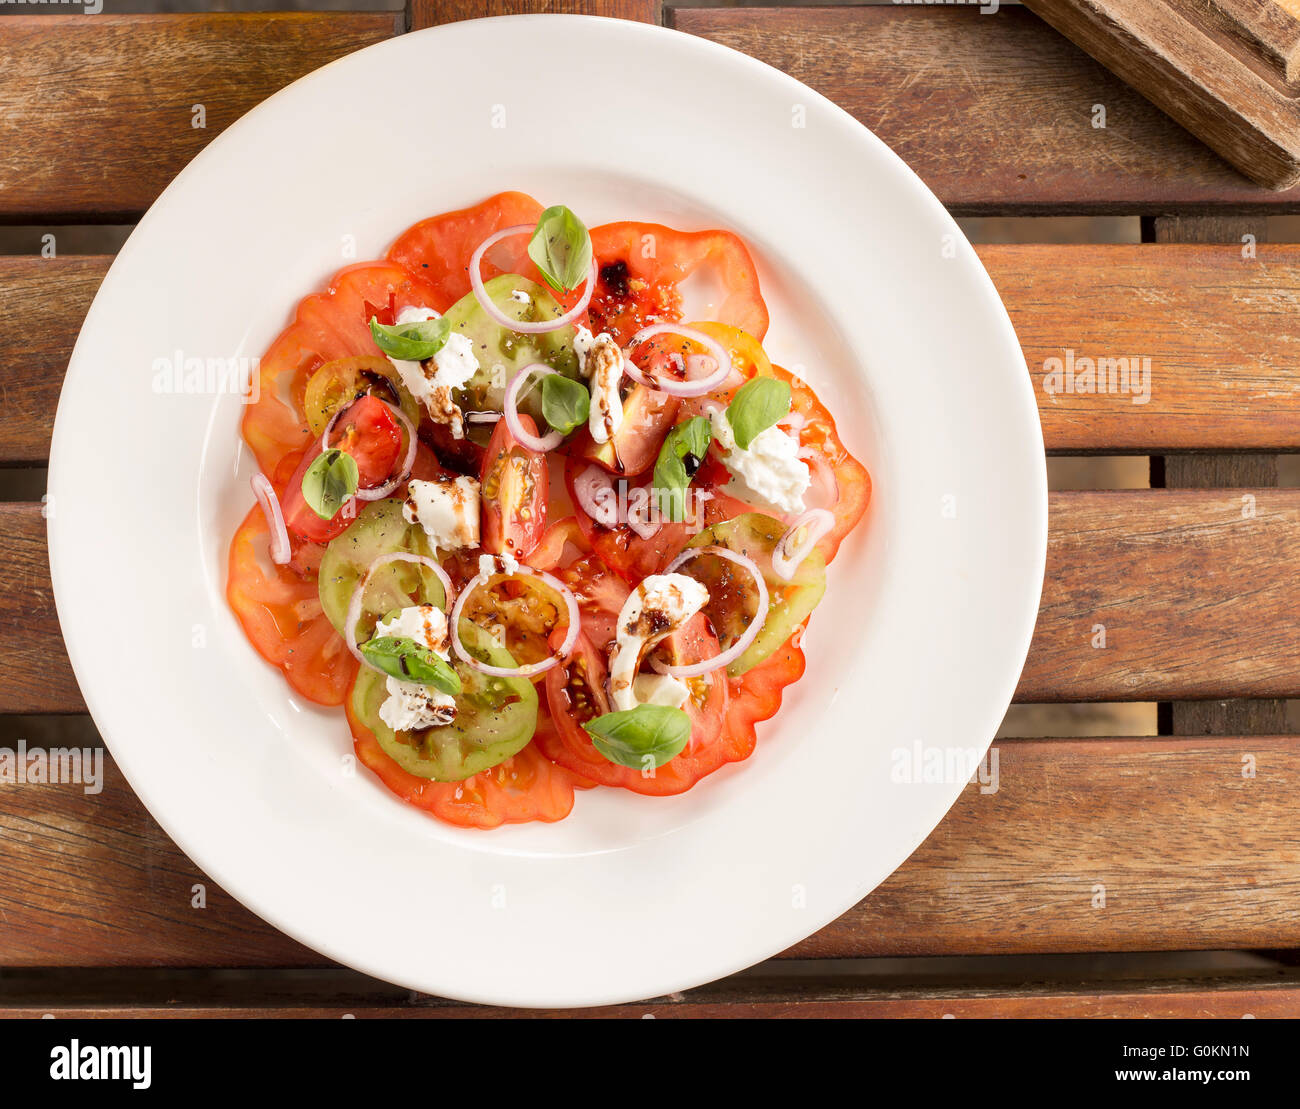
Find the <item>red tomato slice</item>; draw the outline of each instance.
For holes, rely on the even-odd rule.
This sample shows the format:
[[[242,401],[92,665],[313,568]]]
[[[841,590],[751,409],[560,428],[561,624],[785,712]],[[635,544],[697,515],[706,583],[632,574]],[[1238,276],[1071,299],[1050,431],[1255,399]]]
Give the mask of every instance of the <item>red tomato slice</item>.
[[[267,555],[269,528],[259,507],[254,505],[233,537],[229,557],[227,598],[250,641],[266,660],[281,669],[292,687],[308,699],[326,706],[342,703],[359,667],[321,609],[315,577],[302,577],[290,568],[271,564]]]
[[[353,713],[351,695],[346,696],[346,709],[357,756],[397,797],[455,826],[488,829],[505,824],[535,821],[552,822],[565,818],[573,807],[574,776],[544,757],[534,742],[500,765],[460,782],[437,782],[407,773],[383,750],[375,736]]]
[[[814,452],[810,462],[813,467],[826,466],[834,477],[839,496],[830,507],[835,519],[834,527],[817,546],[828,564],[833,560],[842,541],[863,517],[869,504],[872,486],[870,475],[864,466],[848,452],[839,438],[834,419],[807,384],[779,366],[773,366],[775,376],[790,382],[792,389],[792,410],[804,416],[805,422],[800,433],[800,442]]]
[[[632,584],[637,584],[645,577],[659,572],[677,555],[688,540],[704,526],[704,521],[692,524],[662,520],[657,532],[648,538],[642,538],[626,523],[610,528],[596,522],[581,508],[574,491],[574,480],[589,464],[583,459],[570,458],[566,461],[565,480],[578,524],[588,543],[604,564]],[[648,479],[632,488],[649,490]],[[634,492],[629,488],[629,504]]]
[[[603,653],[607,653],[615,637],[616,620],[631,590],[625,581],[611,572],[598,556],[589,555],[558,572],[558,576],[572,591],[579,606],[583,632],[591,643]]]
[[[742,240],[728,231],[681,232],[656,224],[619,222],[591,229],[592,248],[600,268],[600,277],[589,310],[592,331],[610,331],[622,344],[650,323],[681,320],[681,284],[702,267],[713,269],[724,291],[714,319],[742,329],[761,341],[768,327],[768,311],[761,296],[757,272]]]
[[[596,749],[582,725],[611,709],[605,691],[607,668],[604,656],[583,632],[566,665],[547,671],[545,686],[548,706],[557,732],[536,737],[545,754],[556,763],[598,784],[623,788],[642,794],[660,796],[681,793],[726,763],[749,756],[753,748],[753,731],[741,729],[742,745],[734,744],[729,734],[729,681],[710,675],[692,681],[692,696],[686,707],[692,721],[691,741],[686,749],[650,775],[606,760]],[[670,658],[682,664],[717,653],[718,646],[701,615],[671,639]]]
[[[784,688],[801,678],[806,668],[805,656],[796,643],[801,634],[801,629],[795,632],[788,641],[765,660],[738,678],[729,678],[730,696],[728,707],[726,731],[735,751],[744,750],[739,759],[747,758],[756,743],[755,725],[774,716],[779,709]]]
[[[564,560],[566,549],[571,546],[577,549],[580,557],[590,552],[590,546],[575,517],[568,516],[548,527],[537,545],[530,554],[529,563],[536,570],[552,571]]]
[[[389,250],[387,258],[436,286],[442,303],[433,306],[442,311],[471,291],[468,265],[473,253],[492,233],[514,225],[535,225],[544,209],[536,200],[520,192],[504,192],[474,206],[427,219],[416,224],[401,235]],[[529,236],[522,234],[504,240],[484,258],[482,271],[485,281],[502,272],[513,272],[540,281],[541,277],[526,253]]]
[[[507,554],[524,561],[540,540],[545,529],[549,494],[549,472],[545,456],[520,445],[510,431],[506,420],[501,418],[497,423],[485,453],[481,475],[481,545],[484,551],[493,554]],[[520,423],[528,433],[537,435],[536,425],[527,414],[519,414]]]
[[[359,489],[372,488],[389,480],[398,464],[403,445],[404,432],[388,408],[376,398],[367,395],[360,398],[342,416],[331,435],[330,446],[348,452],[357,462]],[[318,441],[312,449],[306,451],[281,495],[285,526],[292,535],[319,543],[324,543],[342,533],[356,516],[356,502],[347,502],[331,519],[323,519],[306,502],[302,493],[302,481],[309,467],[322,452]]]
[[[632,477],[645,473],[653,467],[665,437],[676,422],[681,404],[680,398],[637,384],[623,401],[623,422],[607,443],[597,444],[591,437],[588,429],[584,427],[569,448],[572,455],[582,457],[596,463],[613,474]]]
[[[285,456],[308,445],[312,437],[303,413],[303,393],[311,373],[325,362],[343,357],[380,354],[369,333],[369,319],[373,315],[382,323],[391,324],[402,308],[410,306],[447,307],[436,288],[395,264],[380,262],[351,266],[335,274],[326,290],[301,300],[293,322],[273,343],[259,363],[257,402],[247,405],[242,421],[242,433],[266,476],[277,486],[288,476],[281,468]]]

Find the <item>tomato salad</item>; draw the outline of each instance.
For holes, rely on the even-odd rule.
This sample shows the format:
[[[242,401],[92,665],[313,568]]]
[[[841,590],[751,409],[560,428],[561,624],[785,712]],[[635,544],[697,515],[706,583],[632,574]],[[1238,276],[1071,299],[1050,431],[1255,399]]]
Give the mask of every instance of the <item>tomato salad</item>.
[[[865,511],[872,487],[866,470],[844,447],[829,413],[806,382],[770,362],[762,346],[769,319],[750,254],[735,234],[626,222],[588,228],[565,206],[546,208],[521,193],[502,193],[474,207],[424,220],[403,233],[383,260],[350,266],[298,305],[294,319],[261,359],[258,398],[245,412],[241,431],[260,469],[251,481],[256,499],[230,544],[227,598],[252,644],[304,698],[344,708],[359,758],[395,795],[451,824],[481,828],[567,816],[577,788],[616,787],[647,795],[673,795],[755,750],[756,725],[777,713],[784,689],[804,673],[801,632],[825,590],[826,566]],[[683,320],[685,285],[697,272],[722,289],[707,320]]]

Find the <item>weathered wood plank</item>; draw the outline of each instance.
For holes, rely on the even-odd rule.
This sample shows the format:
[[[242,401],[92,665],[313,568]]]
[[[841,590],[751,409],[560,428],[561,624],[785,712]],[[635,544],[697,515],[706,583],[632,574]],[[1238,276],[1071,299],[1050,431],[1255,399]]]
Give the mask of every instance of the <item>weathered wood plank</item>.
[[[1039,407],[1047,449],[1060,452],[1165,452],[1197,450],[1300,450],[1300,343],[1292,323],[1300,312],[1300,245],[1222,244],[1114,245],[1103,246],[987,245],[978,250],[1004,300],[1021,341]],[[111,258],[0,258],[0,306],[8,325],[0,336],[0,370],[4,375],[4,404],[0,406],[0,461],[43,461],[67,358],[90,300]],[[1127,386],[1118,366],[1101,392],[1086,392],[1082,360],[1125,359],[1124,370],[1135,370]],[[1080,374],[1045,388],[1051,358]]]
[[[1300,211],[1300,189],[1277,194],[1254,186],[1147,102],[1028,12],[1006,8],[989,18],[973,7],[949,9],[886,6],[844,9],[674,9],[675,26],[732,45],[785,69],[840,103],[894,146],[953,209],[962,213],[1073,211],[1155,212],[1227,206]],[[233,14],[229,15],[13,16],[0,23],[0,58],[5,62],[5,91],[0,90],[0,219],[129,219],[148,206],[166,182],[213,136],[271,92],[338,56],[393,35],[406,13]],[[470,15],[521,10],[509,0],[482,6],[417,0],[409,14],[414,27]],[[606,0],[602,12],[649,21],[657,18],[656,0]],[[573,10],[573,0],[534,0],[525,10]],[[191,127],[193,105],[205,107],[207,129]],[[1106,128],[1093,127],[1097,104],[1106,108]]]
[[[1300,946],[1300,847],[1294,835],[1294,795],[1300,780],[1300,737],[1249,737],[1212,739],[999,740],[994,793],[969,784],[944,822],[892,878],[858,907],[785,954],[806,958],[867,956],[1275,947]],[[102,793],[88,797],[75,785],[0,786],[0,913],[0,966],[318,966],[320,958],[262,923],[204,878],[150,819],[109,760]],[[193,908],[195,883],[206,885],[206,908]]]
[[[55,609],[47,555],[46,526],[40,503],[0,504],[0,562],[5,568],[5,588],[0,590],[0,713],[85,712],[85,707],[66,652]]]
[[[55,411],[62,382],[77,334],[112,258],[100,256],[37,258],[10,256],[0,258],[0,312],[5,324],[0,330],[0,462],[43,463],[48,456]]]
[[[1291,211],[1300,207],[1300,188],[1277,193],[1253,184],[1142,97],[1025,9],[1004,8],[985,16],[976,7],[880,6],[853,8],[681,8],[669,10],[673,26],[746,52],[787,72],[838,103],[887,142],[957,214],[1076,212],[1156,213],[1227,206]]]
[[[1252,179],[1269,188],[1291,187],[1300,177],[1300,109],[1290,91],[1261,71],[1268,66],[1263,56],[1254,57],[1250,66],[1241,60],[1251,52],[1240,36],[1209,20],[1198,26],[1181,5],[1155,0],[1026,0],[1026,5]]]
[[[1291,567],[1300,539],[1300,489],[1168,490],[1056,493],[1051,496],[1047,566],[1038,623],[1016,697],[1017,701],[1170,700],[1224,697],[1291,697],[1300,692],[1300,661],[1293,647],[1300,633],[1295,621],[1300,605],[1300,582]]]
[[[408,26],[413,30],[468,19],[519,14],[581,14],[656,23],[660,23],[662,7],[660,0],[408,0]]]
[[[64,16],[60,15],[15,15],[0,22],[0,221],[105,221],[126,222],[144,210],[176,173],[216,135],[273,92],[332,60],[400,32],[401,12],[353,13],[300,13]]]

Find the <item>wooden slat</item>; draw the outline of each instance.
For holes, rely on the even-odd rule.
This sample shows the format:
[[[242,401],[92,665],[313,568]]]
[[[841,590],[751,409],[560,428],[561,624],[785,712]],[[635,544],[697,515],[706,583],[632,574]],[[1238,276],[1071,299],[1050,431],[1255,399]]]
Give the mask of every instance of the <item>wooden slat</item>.
[[[304,13],[68,16],[56,15],[8,16],[0,26],[0,221],[129,220],[148,206],[172,177],[209,141],[257,103],[299,77],[343,55],[393,36],[401,29],[401,13]],[[194,105],[203,105],[207,126],[194,128]]]
[[[786,955],[797,957],[1215,949],[1300,946],[1300,844],[1294,834],[1294,799],[1300,783],[1300,739],[1294,738],[999,740],[996,793],[968,786],[948,816],[920,849],[866,901]],[[205,879],[152,822],[109,760],[102,794],[88,798],[77,785],[0,787],[0,915],[0,966],[298,966],[319,964],[321,959],[256,919]],[[191,886],[207,883],[207,908],[191,908]]]
[[[1291,697],[1300,693],[1300,658],[1294,648],[1300,636],[1300,581],[1291,564],[1300,538],[1300,489],[1170,490],[1054,493],[1050,499],[1050,534],[1043,596],[1035,635],[1017,693],[1020,701],[1171,700],[1219,697]]]
[[[960,212],[1126,211],[1145,212],[1228,205],[1285,210],[1300,209],[1300,189],[1277,194],[1256,187],[1031,14],[1006,8],[990,19],[973,7],[939,10],[929,5],[848,9],[675,9],[675,26],[728,43],[787,70],[844,105],[898,150],[952,208]],[[146,207],[175,172],[215,134],[272,91],[337,56],[392,35],[401,16],[392,13],[282,14],[271,15],[11,16],[0,23],[0,52],[7,77],[0,95],[0,219],[130,219]],[[477,5],[422,0],[412,8],[415,25],[483,12]],[[607,0],[609,13],[654,20],[651,0]],[[207,130],[191,128],[191,107],[200,102],[207,108]],[[1092,106],[1107,106],[1107,128],[1092,128]],[[508,0],[493,0],[501,10],[517,10]],[[553,10],[567,9],[569,0],[554,0]]]
[[[1048,558],[1038,625],[1016,696],[1018,701],[1145,700],[1300,696],[1300,581],[1291,564],[1300,541],[1300,489],[1062,492],[1051,495]],[[0,712],[76,712],[84,709],[61,644],[50,597],[39,505],[0,505],[0,560],[10,568],[10,581],[27,584],[0,594],[0,651],[8,665],[0,691]],[[1104,625],[1105,648],[1091,646]]]
[[[982,245],[978,250],[1002,296],[1016,328],[1034,384],[1047,449],[1060,452],[1300,449],[1300,343],[1293,324],[1300,312],[1300,245],[1258,245],[1256,258],[1243,258],[1240,244],[1070,246],[1066,245]],[[112,259],[104,257],[56,258],[0,257],[0,307],[8,324],[0,336],[0,370],[4,375],[4,404],[0,406],[0,462],[44,461],[66,359],[94,291]],[[1136,405],[1134,392],[1044,392],[1044,364],[1051,358],[1065,359],[1069,350],[1077,357],[1150,359],[1150,397]]]
[[[454,1004],[413,1003],[381,1006],[218,1006],[214,1005],[130,1006],[13,1006],[0,1008],[0,1019],[39,1019],[48,1013],[60,1019],[249,1019],[270,1018],[293,1019],[429,1019],[538,1018],[680,1019],[823,1018],[837,1019],[1048,1018],[1293,1018],[1300,1014],[1300,988],[1284,982],[1264,985],[1063,991],[1059,989],[1017,990],[942,989],[845,993],[832,996],[718,1001],[698,1000],[692,993],[678,999],[657,999],[643,1003],[573,1010],[517,1010]]]
[[[1254,185],[1152,105],[1026,10],[1003,8],[990,18],[973,6],[940,9],[929,5],[887,5],[847,9],[671,9],[672,25],[747,52],[791,74],[844,107],[897,151],[950,208],[959,214],[1074,212],[1153,213],[1223,206],[1288,211],[1300,208],[1300,188],[1277,193]],[[1105,107],[1105,128],[1094,127],[1094,105]]]
[[[99,256],[40,258],[0,256],[0,312],[6,323],[0,330],[0,461],[29,463],[47,460],[55,411],[62,382],[77,334],[112,258]]]
[[[1186,14],[1210,28],[1226,31],[1241,48],[1244,57],[1262,62],[1261,71],[1280,85],[1286,85],[1293,94],[1300,85],[1300,5],[1294,0],[1190,0],[1186,7]]]
[[[1024,0],[1027,6],[1255,181],[1268,188],[1288,188],[1300,181],[1300,108],[1276,78],[1259,72],[1267,67],[1263,58],[1256,58],[1251,66],[1240,59],[1249,51],[1239,38],[1215,23],[1195,25],[1181,5],[1159,0]]]
[[[460,20],[519,14],[582,14],[654,23],[661,22],[661,0],[409,0],[409,28],[418,29]]]
[[[1255,245],[1256,257],[1244,259],[1242,242],[1223,244],[1067,246],[1027,245],[980,246],[978,250],[1008,308],[1033,379],[1047,448],[1058,451],[1159,452],[1212,449],[1300,449],[1300,343],[1292,323],[1300,309],[1300,245]],[[1135,386],[1125,391],[1118,373],[1111,392],[1083,392],[1086,382],[1076,379],[1075,391],[1045,391],[1048,359],[1127,359],[1149,371],[1149,393]]]
[[[56,615],[47,557],[45,521],[40,503],[0,504],[0,561],[5,567],[5,586],[0,592],[0,713],[85,712],[85,706],[68,658]]]

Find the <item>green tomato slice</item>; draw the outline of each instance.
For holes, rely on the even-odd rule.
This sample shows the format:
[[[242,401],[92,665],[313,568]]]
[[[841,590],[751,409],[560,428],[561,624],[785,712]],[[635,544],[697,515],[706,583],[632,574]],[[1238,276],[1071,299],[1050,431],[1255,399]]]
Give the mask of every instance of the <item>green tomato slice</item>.
[[[350,526],[328,544],[319,567],[318,594],[324,611],[333,626],[342,636],[351,597],[362,574],[377,558],[397,551],[437,558],[421,526],[408,524],[402,514],[402,501],[397,498],[385,498],[366,505]],[[410,562],[392,562],[377,569],[367,582],[360,618],[355,631],[358,644],[370,638],[377,623],[391,611],[426,602],[445,609],[446,597],[441,582],[432,570]]]
[[[453,723],[413,732],[394,732],[380,719],[379,710],[387,696],[386,675],[364,666],[359,673],[352,692],[354,713],[375,735],[383,750],[411,775],[439,781],[460,781],[484,771],[515,755],[529,743],[536,728],[538,696],[529,679],[488,676],[458,660],[453,661],[462,683],[462,693],[456,697],[457,715]],[[477,658],[494,666],[511,667],[517,665],[510,654],[484,629],[467,620],[460,621],[462,643]]]
[[[760,632],[747,649],[727,667],[729,676],[739,676],[763,661],[783,644],[819,603],[826,589],[825,562],[819,551],[813,551],[799,567],[790,583],[777,577],[772,568],[772,552],[787,528],[779,521],[762,513],[748,513],[706,528],[691,541],[690,547],[721,546],[751,559],[762,571],[769,595],[769,611]],[[679,571],[700,581],[709,589],[710,599],[704,610],[717,633],[722,651],[735,642],[748,628],[758,607],[757,591],[751,574],[742,567],[715,556],[699,555],[683,565]]]
[[[579,379],[578,360],[572,344],[577,330],[571,325],[538,335],[518,334],[503,327],[486,314],[471,291],[445,313],[452,328],[470,338],[480,368],[464,390],[458,394],[457,403],[466,411],[502,411],[505,389],[516,373],[529,364],[541,362],[570,378]],[[503,274],[484,282],[488,295],[506,316],[524,322],[535,322],[561,316],[564,310],[545,287],[516,274]],[[542,427],[540,377],[525,383],[518,400],[518,410],[528,414]],[[511,295],[516,289],[528,295],[529,304],[514,299]]]
[[[418,426],[421,418],[420,406],[405,387],[396,368],[390,360],[381,356],[358,356],[337,359],[320,366],[312,375],[307,384],[304,396],[304,407],[312,434],[318,438],[323,435],[331,418],[341,409],[362,395],[372,394],[385,401],[398,404],[413,426]]]

